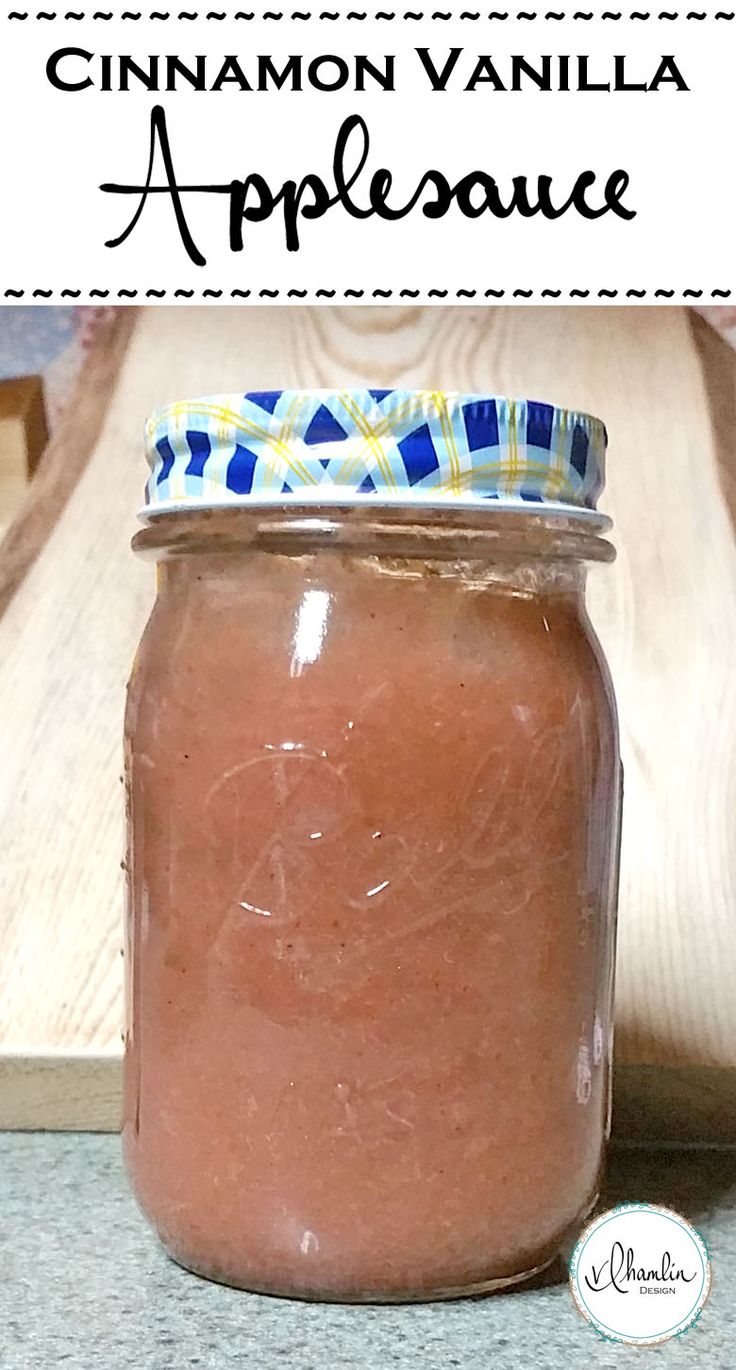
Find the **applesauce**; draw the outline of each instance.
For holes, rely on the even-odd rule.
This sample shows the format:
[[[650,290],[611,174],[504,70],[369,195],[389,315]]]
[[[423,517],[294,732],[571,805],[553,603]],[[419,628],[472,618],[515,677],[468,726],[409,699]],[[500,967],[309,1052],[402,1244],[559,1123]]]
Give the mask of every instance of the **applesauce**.
[[[608,1125],[612,979],[620,773],[611,681],[584,608],[585,562],[611,557],[601,520],[543,504],[442,508],[331,500],[191,503],[151,514],[134,545],[158,559],[158,595],[131,677],[125,725],[129,831],[124,1149],[134,1193],[169,1254],[199,1274],[252,1290],[347,1301],[432,1299],[511,1285],[548,1264],[574,1238],[597,1195]]]

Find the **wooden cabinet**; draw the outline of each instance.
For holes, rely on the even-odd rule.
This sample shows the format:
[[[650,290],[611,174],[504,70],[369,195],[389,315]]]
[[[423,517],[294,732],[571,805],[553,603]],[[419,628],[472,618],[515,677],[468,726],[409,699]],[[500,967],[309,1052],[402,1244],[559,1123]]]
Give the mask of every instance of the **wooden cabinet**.
[[[0,380],[0,536],[7,529],[26,497],[30,480],[38,465],[48,440],[42,381],[39,375],[14,379]]]

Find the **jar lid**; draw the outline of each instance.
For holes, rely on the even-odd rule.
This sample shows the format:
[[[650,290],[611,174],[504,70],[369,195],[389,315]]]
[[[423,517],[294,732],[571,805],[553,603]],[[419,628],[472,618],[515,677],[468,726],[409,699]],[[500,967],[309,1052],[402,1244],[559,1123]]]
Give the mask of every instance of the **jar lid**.
[[[534,401],[426,390],[345,389],[341,390],[288,390],[219,395],[175,403],[154,412],[145,426],[146,454],[151,469],[141,519],[181,510],[227,506],[344,505],[368,504],[472,509],[489,506],[595,518],[599,525],[610,521],[596,513],[596,500],[603,486],[606,431],[601,421],[589,415]]]

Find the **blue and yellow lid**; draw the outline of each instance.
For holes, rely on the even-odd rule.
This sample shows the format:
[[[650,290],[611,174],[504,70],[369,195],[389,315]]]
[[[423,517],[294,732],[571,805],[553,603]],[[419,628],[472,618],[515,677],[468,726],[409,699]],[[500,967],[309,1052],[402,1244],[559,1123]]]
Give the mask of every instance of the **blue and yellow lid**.
[[[535,401],[427,390],[346,389],[342,390],[289,390],[220,395],[174,403],[153,413],[146,426],[146,454],[151,469],[142,518],[179,510],[237,505],[416,505],[429,508],[521,507],[595,518],[596,502],[604,482],[606,431],[600,419]]]

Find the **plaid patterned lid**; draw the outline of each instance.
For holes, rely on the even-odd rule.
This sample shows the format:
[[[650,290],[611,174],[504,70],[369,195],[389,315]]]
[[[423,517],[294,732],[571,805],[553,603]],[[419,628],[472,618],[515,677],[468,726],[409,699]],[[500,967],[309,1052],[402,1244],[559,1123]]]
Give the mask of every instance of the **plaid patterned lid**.
[[[289,390],[222,395],[175,403],[153,413],[146,426],[146,454],[151,469],[142,518],[176,510],[231,505],[415,505],[438,508],[523,507],[596,518],[596,500],[603,486],[606,430],[597,418],[538,402],[436,391],[354,389],[346,390]]]

